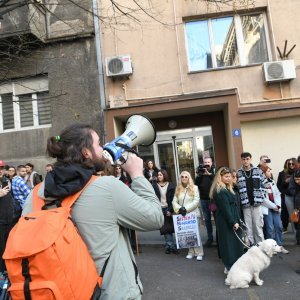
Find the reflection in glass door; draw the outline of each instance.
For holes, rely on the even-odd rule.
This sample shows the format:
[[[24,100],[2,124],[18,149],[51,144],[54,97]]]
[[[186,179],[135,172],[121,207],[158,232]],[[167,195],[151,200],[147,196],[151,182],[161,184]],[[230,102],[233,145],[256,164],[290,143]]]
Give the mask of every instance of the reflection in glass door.
[[[167,172],[169,176],[169,180],[175,184],[176,184],[177,180],[176,179],[177,177],[176,172],[176,168],[174,156],[174,151],[173,142],[163,142],[165,143],[160,143],[157,145],[158,153],[159,157],[158,157],[160,164],[161,169],[165,169]]]
[[[154,144],[150,146],[138,146],[138,153],[145,161],[149,159],[153,160],[158,167],[166,170],[169,175],[169,180],[176,184],[181,171],[185,170],[189,171],[194,179],[195,177],[195,168],[200,164],[202,164],[205,157],[210,157],[213,159],[213,163],[216,164],[215,160],[212,130],[210,126],[206,126],[204,127],[188,128],[163,131],[157,132],[157,138]]]
[[[170,179],[173,183],[176,183],[180,173],[185,170],[191,173],[194,178],[194,172],[195,166],[194,168],[193,146],[192,139],[182,139],[177,141],[173,137],[173,141],[161,142],[157,144],[158,156],[159,163],[160,167],[168,172]]]
[[[194,178],[194,173],[195,168],[194,165],[193,146],[192,139],[184,139],[186,140],[182,140],[176,141],[176,151],[175,151],[178,168],[177,167],[178,172],[178,176],[183,170],[188,171]]]

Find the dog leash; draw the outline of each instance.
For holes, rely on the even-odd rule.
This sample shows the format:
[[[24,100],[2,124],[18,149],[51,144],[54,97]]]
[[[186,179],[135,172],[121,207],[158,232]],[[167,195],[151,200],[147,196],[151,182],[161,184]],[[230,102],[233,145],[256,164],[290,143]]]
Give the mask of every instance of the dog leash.
[[[241,229],[242,233],[242,235],[243,233],[246,238],[247,234],[247,227],[245,223],[241,220],[240,219],[241,226],[238,228]],[[249,246],[242,240],[241,239],[238,235],[235,229],[233,229],[234,232],[239,241],[247,248],[250,249],[251,247]]]

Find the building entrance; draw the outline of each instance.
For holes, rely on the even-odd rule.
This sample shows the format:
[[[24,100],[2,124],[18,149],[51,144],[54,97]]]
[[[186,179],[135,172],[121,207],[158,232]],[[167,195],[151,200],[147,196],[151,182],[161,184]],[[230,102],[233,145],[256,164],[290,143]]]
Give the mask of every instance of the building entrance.
[[[158,131],[156,140],[153,145],[146,147],[138,146],[138,151],[141,157],[145,160],[150,159],[154,161],[157,167],[164,169],[168,172],[170,181],[177,185],[180,173],[185,170],[191,173],[194,180],[195,178],[195,170],[199,164],[203,163],[203,159],[206,157],[212,157],[213,161],[215,161],[215,157],[213,141],[212,130],[210,126],[206,126],[204,127],[191,128],[183,129],[162,131]]]

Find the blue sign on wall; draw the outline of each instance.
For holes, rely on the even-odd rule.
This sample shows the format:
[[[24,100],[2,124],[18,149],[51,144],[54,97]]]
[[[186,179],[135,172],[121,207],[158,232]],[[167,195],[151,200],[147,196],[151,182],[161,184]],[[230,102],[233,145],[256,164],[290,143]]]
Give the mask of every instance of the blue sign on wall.
[[[235,137],[241,137],[241,130],[238,128],[236,128],[232,130],[232,136]]]

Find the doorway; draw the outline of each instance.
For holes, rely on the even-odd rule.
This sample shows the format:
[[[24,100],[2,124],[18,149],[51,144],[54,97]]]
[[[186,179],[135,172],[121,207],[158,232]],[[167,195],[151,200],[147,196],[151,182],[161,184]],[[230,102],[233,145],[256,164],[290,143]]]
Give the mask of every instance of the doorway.
[[[191,128],[183,129],[162,131],[158,131],[156,140],[153,145],[146,147],[139,146],[138,151],[141,157],[145,160],[149,159],[153,160],[158,168],[165,169],[169,176],[169,180],[176,184],[178,181],[180,173],[184,170],[189,171],[193,179],[195,179],[195,170],[199,164],[203,163],[203,159],[207,157],[211,157],[215,165],[215,156],[211,126],[206,126],[204,127]]]

